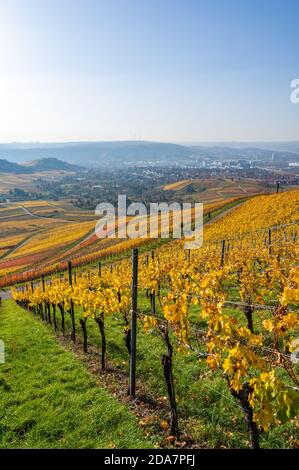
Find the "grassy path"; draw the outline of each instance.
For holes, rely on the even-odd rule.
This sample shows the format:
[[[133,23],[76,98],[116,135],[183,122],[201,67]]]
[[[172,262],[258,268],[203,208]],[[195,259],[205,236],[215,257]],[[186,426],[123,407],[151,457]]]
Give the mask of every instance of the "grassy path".
[[[6,364],[0,364],[0,448],[106,448],[110,447],[123,448],[147,448],[153,445],[142,433],[135,418],[125,405],[121,404],[99,385],[72,353],[62,349],[46,326],[36,321],[33,317],[9,300],[0,305],[0,338],[5,342],[6,356]]]

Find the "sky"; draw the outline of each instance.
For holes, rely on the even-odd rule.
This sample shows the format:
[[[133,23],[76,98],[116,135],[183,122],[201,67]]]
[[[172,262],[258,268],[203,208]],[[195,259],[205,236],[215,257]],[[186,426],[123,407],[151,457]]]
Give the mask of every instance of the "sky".
[[[100,140],[143,140],[177,142],[201,142],[299,140],[299,104],[293,104],[290,99],[292,80],[299,78],[299,0],[0,0],[0,142],[50,142]]]

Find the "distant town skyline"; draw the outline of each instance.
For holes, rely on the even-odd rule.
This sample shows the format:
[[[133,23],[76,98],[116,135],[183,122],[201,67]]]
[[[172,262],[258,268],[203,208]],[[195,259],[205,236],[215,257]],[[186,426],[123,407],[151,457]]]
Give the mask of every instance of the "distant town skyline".
[[[299,78],[299,67],[296,46],[299,42],[299,2],[295,0],[245,0],[241,2],[237,0],[75,0],[0,0],[0,143],[23,142],[114,141],[136,140],[183,143],[222,143],[299,141],[299,105],[290,100],[292,80]]]

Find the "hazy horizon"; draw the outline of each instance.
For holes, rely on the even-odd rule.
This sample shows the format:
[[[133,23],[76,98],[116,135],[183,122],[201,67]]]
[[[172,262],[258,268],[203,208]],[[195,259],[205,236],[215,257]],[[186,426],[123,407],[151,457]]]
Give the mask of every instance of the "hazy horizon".
[[[181,141],[159,140],[145,140],[141,139],[139,140],[127,139],[95,140],[79,140],[74,139],[70,140],[48,141],[11,141],[1,142],[0,140],[0,145],[32,145],[73,144],[96,143],[127,143],[125,142],[136,143],[142,142],[149,143],[161,143],[181,145],[206,145],[233,144],[274,144],[287,143],[285,144],[299,143],[299,136],[298,139],[288,140],[283,140],[279,139],[273,140],[234,140],[196,141]]]

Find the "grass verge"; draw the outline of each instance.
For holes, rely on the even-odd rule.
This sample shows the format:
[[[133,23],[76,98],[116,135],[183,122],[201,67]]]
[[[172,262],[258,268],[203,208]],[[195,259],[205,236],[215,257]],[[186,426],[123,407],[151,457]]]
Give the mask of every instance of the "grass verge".
[[[124,404],[120,403],[101,387],[99,381],[88,372],[72,352],[65,351],[57,342],[50,329],[33,318],[30,313],[23,310],[12,301],[5,301],[0,308],[0,338],[5,342],[6,362],[0,365],[0,448],[150,448],[155,444],[144,434],[135,417]]]

